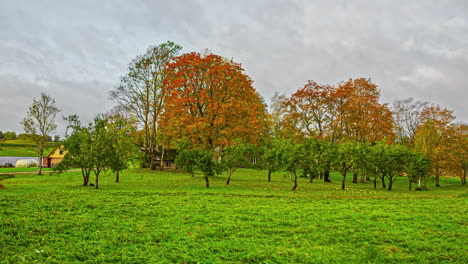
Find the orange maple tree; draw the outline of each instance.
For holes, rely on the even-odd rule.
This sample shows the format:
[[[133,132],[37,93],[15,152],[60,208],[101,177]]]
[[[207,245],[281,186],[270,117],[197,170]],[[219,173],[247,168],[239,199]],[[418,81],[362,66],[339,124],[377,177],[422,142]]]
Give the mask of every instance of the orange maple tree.
[[[286,110],[284,121],[284,127],[293,133],[308,137],[315,137],[324,138],[332,142],[351,140],[362,142],[375,142],[385,138],[394,139],[393,126],[394,124],[391,111],[386,104],[379,103],[380,93],[376,85],[371,82],[368,78],[348,79],[350,80],[341,83],[336,87],[327,85],[323,85],[310,81],[290,97],[283,100],[283,104]]]
[[[171,134],[174,139],[185,138],[194,146],[210,149],[221,148],[239,141],[257,144],[266,132],[267,125],[266,120],[266,110],[262,98],[252,85],[252,80],[243,71],[242,65],[214,54],[202,55],[198,53],[188,53],[176,58],[168,66],[167,78],[164,83],[167,94],[165,100],[166,110],[161,121],[167,133]]]
[[[393,140],[395,136],[393,131],[394,123],[392,113],[387,105],[379,103],[380,95],[380,91],[376,85],[372,83],[370,79],[359,78],[357,79],[350,79],[346,82],[342,82],[334,91],[332,97],[336,105],[336,112],[334,122],[336,123],[335,128],[339,128],[338,130],[343,139],[361,142],[376,142],[384,139]]]

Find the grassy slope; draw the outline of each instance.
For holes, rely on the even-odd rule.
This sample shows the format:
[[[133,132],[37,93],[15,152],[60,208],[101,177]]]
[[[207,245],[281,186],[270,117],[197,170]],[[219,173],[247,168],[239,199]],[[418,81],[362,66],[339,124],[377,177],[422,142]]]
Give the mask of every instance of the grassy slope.
[[[38,155],[34,146],[32,142],[21,140],[9,140],[7,141],[0,141],[0,156],[19,157],[37,157]],[[54,147],[56,143],[50,142],[44,152],[44,155],[47,155]]]
[[[428,192],[408,192],[406,178],[397,179],[394,191],[379,190],[374,191],[371,184],[348,184],[348,190],[341,192],[339,179],[335,174],[333,183],[308,183],[302,178],[297,192],[289,191],[291,184],[288,179],[278,174],[273,177],[274,182],[266,182],[266,172],[251,170],[240,170],[233,175],[231,186],[226,186],[222,177],[213,178],[211,189],[205,189],[203,179],[198,177],[192,178],[183,174],[154,172],[135,169],[124,172],[121,176],[121,183],[114,183],[112,175],[102,176],[100,190],[81,186],[79,172],[71,172],[58,176],[44,176],[24,175],[2,181],[7,190],[0,190],[0,263],[32,262],[59,263],[68,262],[113,263],[294,263],[467,263],[468,259],[465,243],[467,238],[468,203],[466,186],[461,186],[458,179],[443,178],[442,187]]]

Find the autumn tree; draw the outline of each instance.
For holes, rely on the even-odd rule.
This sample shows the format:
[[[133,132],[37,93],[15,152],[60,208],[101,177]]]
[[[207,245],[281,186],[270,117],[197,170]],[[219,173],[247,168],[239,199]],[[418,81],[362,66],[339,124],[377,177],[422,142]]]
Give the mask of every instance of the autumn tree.
[[[461,183],[462,185],[466,185],[466,180],[468,168],[468,125],[463,123],[455,124],[450,127],[450,136],[448,140],[448,144],[450,145],[450,154],[448,158],[448,169],[451,173],[460,177]]]
[[[177,56],[182,47],[169,41],[157,46],[150,46],[145,54],[137,56],[129,65],[128,73],[121,78],[120,85],[114,90],[110,92],[110,96],[118,105],[121,109],[129,114],[137,121],[138,127],[142,132],[142,148],[149,160],[150,168],[154,170],[157,164],[155,154],[159,145],[158,139],[161,133],[159,123],[161,116],[165,110],[164,104],[166,93],[163,83],[166,78],[167,72],[167,66],[175,56]]]
[[[39,100],[33,99],[33,105],[29,108],[26,116],[21,123],[26,133],[30,139],[34,142],[37,152],[39,156],[39,162],[38,175],[41,175],[43,163],[44,150],[46,146],[47,140],[50,136],[49,135],[56,130],[57,126],[55,122],[56,115],[61,111],[55,106],[55,100],[45,93],[41,93],[41,96]]]
[[[370,79],[360,78],[349,80],[340,84],[332,95],[335,99],[337,112],[336,117],[334,121],[338,123],[339,131],[341,130],[345,139],[363,143],[366,142],[376,142],[385,139],[394,139],[394,133],[393,129],[394,125],[392,114],[387,104],[382,104],[379,102],[380,96],[380,91],[376,85],[372,83]]]
[[[331,108],[331,95],[333,91],[333,87],[325,85],[321,85],[310,80],[305,86],[297,91],[289,98],[284,100],[284,106],[287,112],[284,123],[286,127],[293,131],[294,134],[310,137],[316,136],[320,137],[330,133],[326,133],[327,128],[328,129],[333,118]]]
[[[214,54],[202,55],[198,53],[189,53],[176,58],[168,65],[167,76],[165,84],[167,95],[165,99],[166,111],[163,116],[162,125],[167,128],[167,132],[173,136],[176,141],[186,137],[192,145],[208,150],[213,150],[218,147],[222,149],[235,141],[239,140],[245,143],[258,143],[266,132],[266,113],[265,106],[259,94],[252,86],[252,81],[243,71],[241,65]]]
[[[454,120],[453,111],[441,107],[436,104],[425,109],[422,114],[423,123],[418,129],[415,136],[415,150],[426,155],[431,161],[431,174],[435,179],[436,187],[440,187],[440,176],[445,172],[450,171],[450,161],[452,158],[453,153],[451,149],[451,143],[450,139]]]

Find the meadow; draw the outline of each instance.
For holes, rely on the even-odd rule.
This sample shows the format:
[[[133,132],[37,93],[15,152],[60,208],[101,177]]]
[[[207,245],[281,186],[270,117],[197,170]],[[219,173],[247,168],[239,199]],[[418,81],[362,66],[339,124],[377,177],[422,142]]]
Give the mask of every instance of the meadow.
[[[30,141],[20,140],[0,140],[0,156],[19,157],[37,157],[38,155],[36,150],[34,146]],[[47,155],[54,147],[56,143],[50,142],[49,141],[43,155]]]
[[[341,191],[340,177],[334,173],[331,184],[317,180],[311,184],[301,177],[297,191],[291,192],[292,183],[281,173],[274,174],[270,183],[264,170],[240,169],[234,174],[230,186],[225,185],[225,176],[211,178],[211,188],[205,189],[203,177],[174,172],[149,171],[142,169],[130,169],[121,173],[121,183],[115,183],[112,174],[100,176],[100,189],[82,186],[80,172],[68,172],[61,175],[42,175],[22,174],[0,181],[6,189],[0,190],[0,263],[255,263],[468,263],[466,244],[468,231],[468,195],[466,186],[461,186],[458,178],[442,178],[441,188],[433,188],[429,191],[408,191],[407,180],[402,177],[397,180],[392,191],[373,189],[373,183],[347,183],[347,190]]]

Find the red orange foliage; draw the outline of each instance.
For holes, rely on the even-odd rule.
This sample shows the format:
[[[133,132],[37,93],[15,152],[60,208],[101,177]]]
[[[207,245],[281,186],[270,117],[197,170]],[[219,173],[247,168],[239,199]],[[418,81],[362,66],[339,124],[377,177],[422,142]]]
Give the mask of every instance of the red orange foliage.
[[[192,144],[208,149],[212,149],[229,145],[238,140],[251,143],[257,143],[262,137],[266,131],[266,113],[265,106],[259,94],[252,86],[252,81],[243,71],[241,65],[217,55],[211,54],[204,56],[197,53],[188,53],[174,59],[174,62],[168,65],[168,74],[164,84],[167,94],[165,99],[166,109],[161,122],[167,132],[175,138],[187,138]]]

